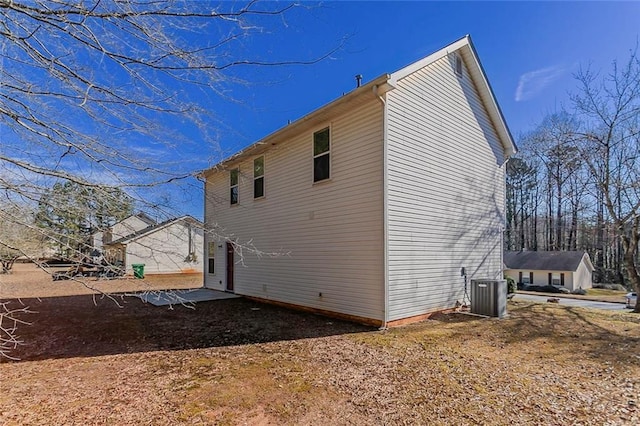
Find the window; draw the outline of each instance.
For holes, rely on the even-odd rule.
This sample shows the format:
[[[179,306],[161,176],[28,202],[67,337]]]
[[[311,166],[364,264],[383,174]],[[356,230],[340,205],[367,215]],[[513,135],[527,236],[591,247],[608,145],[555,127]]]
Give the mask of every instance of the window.
[[[455,72],[458,77],[462,77],[463,71],[463,65],[462,58],[458,55],[456,53],[455,58]]]
[[[330,178],[330,136],[329,127],[314,133],[313,138],[313,145],[314,177],[313,181],[316,182],[328,179]]]
[[[254,198],[259,198],[264,196],[264,156],[254,159],[254,172],[253,170],[254,176]]]
[[[560,286],[561,282],[559,273],[553,273],[552,276],[552,282],[551,284],[555,286]]]
[[[239,170],[237,168],[230,171],[230,204],[233,205],[238,204],[238,200],[239,196],[238,192]]]
[[[521,280],[522,284],[526,284],[527,285],[531,284],[530,277],[530,276],[528,272],[522,272],[522,276]]]
[[[216,247],[215,242],[209,242],[208,245],[208,271],[206,271],[210,274],[215,274],[215,253]]]

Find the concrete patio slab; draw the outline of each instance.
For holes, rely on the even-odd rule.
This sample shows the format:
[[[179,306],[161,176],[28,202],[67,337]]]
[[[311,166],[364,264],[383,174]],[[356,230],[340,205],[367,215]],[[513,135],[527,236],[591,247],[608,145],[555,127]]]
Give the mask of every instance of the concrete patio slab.
[[[151,291],[135,294],[138,297],[144,302],[153,304],[155,306],[164,306],[189,303],[237,298],[241,296],[230,293],[204,288],[198,288],[196,289],[170,290],[160,291]]]

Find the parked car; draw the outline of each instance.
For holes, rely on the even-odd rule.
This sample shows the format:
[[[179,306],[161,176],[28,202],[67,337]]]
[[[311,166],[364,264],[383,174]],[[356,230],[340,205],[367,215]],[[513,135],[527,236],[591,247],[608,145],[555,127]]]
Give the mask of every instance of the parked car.
[[[635,308],[637,301],[637,293],[633,292],[629,292],[625,297],[626,297],[626,307],[629,308]]]

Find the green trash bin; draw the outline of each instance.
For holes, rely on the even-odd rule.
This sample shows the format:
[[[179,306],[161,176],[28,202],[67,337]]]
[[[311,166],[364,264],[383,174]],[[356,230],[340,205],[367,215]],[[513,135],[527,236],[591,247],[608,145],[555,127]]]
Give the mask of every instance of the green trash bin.
[[[144,270],[145,264],[132,264],[133,271],[134,275],[135,278],[140,279],[144,278]]]

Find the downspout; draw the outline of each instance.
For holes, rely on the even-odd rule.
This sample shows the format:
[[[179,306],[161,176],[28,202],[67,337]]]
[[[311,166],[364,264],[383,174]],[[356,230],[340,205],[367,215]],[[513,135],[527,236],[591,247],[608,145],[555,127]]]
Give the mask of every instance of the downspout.
[[[380,101],[383,109],[383,228],[384,286],[384,315],[383,322],[380,329],[385,330],[389,321],[389,250],[388,243],[389,239],[388,218],[388,118],[387,103],[385,99],[385,95],[386,91],[381,92],[378,85],[373,87],[373,91]]]

